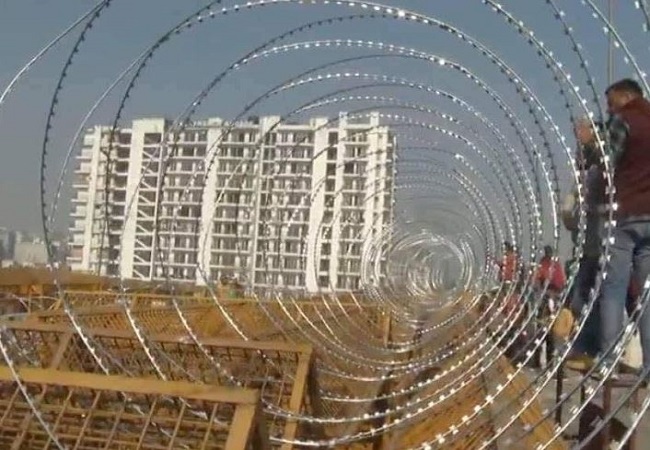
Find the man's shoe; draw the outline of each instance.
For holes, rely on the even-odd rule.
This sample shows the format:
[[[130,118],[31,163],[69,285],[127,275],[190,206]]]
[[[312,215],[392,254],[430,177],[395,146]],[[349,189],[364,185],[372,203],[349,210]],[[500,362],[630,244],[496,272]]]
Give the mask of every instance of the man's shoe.
[[[613,381],[618,381],[621,379],[620,368],[617,363],[611,372],[610,372],[609,376],[605,378],[606,380]],[[596,380],[600,381],[604,379],[602,372],[601,372],[605,367],[602,363],[599,368],[591,374],[591,377]],[[605,363],[608,365],[610,364]]]
[[[615,370],[610,373],[610,375],[604,380],[611,381],[619,381],[621,378],[619,373]],[[591,374],[592,378],[599,381],[603,380],[603,375],[599,372],[601,371],[596,371]]]
[[[586,354],[578,353],[569,354],[567,358],[564,362],[565,367],[571,370],[583,372],[587,371],[593,367],[594,363],[594,358]]]

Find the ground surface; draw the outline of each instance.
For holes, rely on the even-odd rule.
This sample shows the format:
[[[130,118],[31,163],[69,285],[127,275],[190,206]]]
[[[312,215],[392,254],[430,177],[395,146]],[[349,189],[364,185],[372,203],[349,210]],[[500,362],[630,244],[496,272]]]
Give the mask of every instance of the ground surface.
[[[637,450],[644,450],[650,448],[650,410],[643,415],[637,430]],[[554,380],[548,384],[539,398],[544,408],[553,408],[556,402],[556,384]],[[564,392],[567,393],[573,388],[579,385],[583,375],[577,372],[567,371],[564,383]],[[578,391],[570,397],[563,409],[563,425],[571,416],[571,409],[579,404],[579,393]],[[628,408],[625,408],[617,414],[617,418],[627,425],[631,422],[632,411]],[[576,419],[568,427],[566,431],[566,435],[571,436],[577,435],[578,429],[578,424]],[[627,389],[615,389],[613,393],[613,398],[614,404],[617,404],[622,396],[626,394]],[[637,341],[632,343],[628,351],[630,351],[636,356],[640,355],[640,349]],[[599,405],[602,405],[602,388],[594,398],[594,402]],[[646,390],[641,390],[639,397],[642,403],[645,397],[650,393]],[[538,373],[531,369],[526,369],[527,373],[530,377],[535,377]],[[596,382],[591,380],[587,382],[589,386],[596,387]]]

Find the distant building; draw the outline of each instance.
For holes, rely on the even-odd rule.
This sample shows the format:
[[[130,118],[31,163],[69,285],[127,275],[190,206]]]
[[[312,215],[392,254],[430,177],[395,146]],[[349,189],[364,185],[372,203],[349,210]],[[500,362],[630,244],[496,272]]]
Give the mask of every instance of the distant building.
[[[32,241],[23,241],[16,244],[14,255],[14,264],[21,266],[38,266],[47,264],[48,260],[47,248],[44,242],[37,240]]]
[[[380,125],[378,113],[372,113],[365,121],[353,121],[343,114],[334,125],[325,118],[314,118],[303,124],[281,123],[275,115],[232,124],[216,119],[194,123],[178,136],[171,136],[168,122],[163,119],[143,119],[133,121],[131,128],[118,130],[109,149],[109,128],[99,126],[86,131],[73,180],[74,195],[68,262],[72,269],[146,280],[171,279],[205,282],[196,267],[199,262],[210,282],[225,278],[234,278],[252,288],[276,286],[314,291],[320,289],[359,289],[361,277],[361,256],[373,239],[385,234],[393,222],[395,138],[388,128]],[[111,155],[112,165],[107,184],[106,173],[107,154]],[[215,158],[206,173],[205,162]]]
[[[0,260],[12,260],[14,256],[15,245],[16,241],[16,232],[9,230],[5,228],[0,228]]]
[[[66,265],[68,261],[68,246],[66,241],[62,240],[54,240],[51,244],[51,255],[54,261],[61,264]]]

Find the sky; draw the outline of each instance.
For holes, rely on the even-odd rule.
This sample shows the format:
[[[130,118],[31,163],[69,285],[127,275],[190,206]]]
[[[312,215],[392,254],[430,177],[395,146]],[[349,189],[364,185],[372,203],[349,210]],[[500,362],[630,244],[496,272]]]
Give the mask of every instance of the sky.
[[[349,18],[316,26],[278,41],[276,45],[317,40],[350,39],[397,45],[458,62],[478,76],[506,102],[537,143],[543,143],[526,105],[521,101],[514,86],[493,63],[457,37],[433,27],[385,18],[349,19],[351,15],[368,13],[360,8],[290,4],[243,10],[203,22],[173,37],[161,46],[136,80],[131,94],[121,108],[120,125],[140,116],[178,117],[206,85],[238,58],[292,28],[324,18]],[[114,0],[89,32],[67,71],[48,142],[46,189],[49,202],[73,137],[91,107],[110,84],[140,54],[180,20],[209,2],[202,0]],[[412,58],[389,56],[375,48],[308,48],[258,59],[223,78],[198,107],[196,117],[233,117],[258,96],[295,75],[323,64],[359,55],[385,55],[331,66],[323,72],[359,72],[400,78],[456,94],[490,119],[509,141],[517,142],[516,132],[496,105],[474,82],[447,67]],[[0,226],[38,233],[41,229],[39,188],[41,157],[46,118],[58,79],[81,29],[76,29],[33,66],[0,107]],[[385,4],[420,12],[450,24],[477,39],[505,61],[526,82],[571,143],[569,115],[556,83],[542,60],[512,26],[479,0],[386,0]],[[86,0],[44,2],[37,0],[5,0],[0,9],[0,87],[1,91],[30,58],[94,4]],[[469,151],[458,140],[413,126],[400,128],[411,148],[400,156],[406,174],[412,177],[401,208],[424,222],[437,213],[435,205],[426,206],[429,186],[414,179],[431,177],[430,165],[422,162],[431,155],[415,148],[418,141],[463,154]],[[570,42],[545,0],[501,1],[502,6],[528,26],[562,64],[583,93],[587,92],[586,78]],[[587,56],[600,93],[606,86],[606,38],[601,25],[579,1],[556,1],[565,11],[565,20],[569,23]],[[319,96],[346,87],[364,84],[358,80],[308,84],[266,99],[253,114],[284,114]],[[470,123],[476,119],[450,101],[411,89],[379,86],[363,88],[359,92],[396,98],[403,102],[423,104],[454,115]],[[642,31],[643,16],[626,2],[620,2],[615,21],[627,24],[619,31],[631,50],[648,69],[648,34]],[[127,83],[123,83],[100,106],[85,125],[112,123],[120,107]],[[486,176],[474,181],[488,198],[496,199],[502,194],[497,188],[492,195],[490,184],[504,182],[489,164],[475,159],[476,169]],[[549,134],[550,151],[555,159],[563,189],[568,189],[571,174],[561,144]],[[67,229],[69,189],[64,189],[55,229]],[[616,76],[632,75],[619,49],[616,53]],[[429,114],[402,110],[402,114],[431,123],[440,123]],[[486,130],[478,128],[488,143],[499,147]],[[326,115],[337,114],[336,106],[317,111]],[[498,164],[506,159],[505,152],[492,156]],[[351,110],[368,105],[361,102],[345,105]],[[517,179],[511,165],[505,176]],[[522,199],[527,194],[513,182]],[[575,103],[569,108],[582,115]],[[226,7],[236,2],[224,1]]]

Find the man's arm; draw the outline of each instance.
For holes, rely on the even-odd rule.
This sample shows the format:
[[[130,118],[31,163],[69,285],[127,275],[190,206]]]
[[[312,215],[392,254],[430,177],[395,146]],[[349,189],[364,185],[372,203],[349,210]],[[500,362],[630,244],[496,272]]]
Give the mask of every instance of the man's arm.
[[[597,146],[595,142],[590,144],[584,145],[581,150],[582,151],[581,166],[582,170],[587,170],[594,165],[596,165],[600,168],[602,168],[602,162],[600,158],[600,154]]]
[[[607,124],[606,135],[604,136],[605,144],[605,151],[615,167],[624,149],[625,141],[627,138],[629,130],[628,126],[620,116],[614,114]],[[576,137],[579,143],[582,147],[584,161],[587,167],[593,164],[597,164],[601,167],[596,136],[589,122],[585,120],[581,120],[576,124],[575,131]]]
[[[616,167],[623,153],[625,146],[625,142],[629,133],[629,128],[626,122],[618,115],[614,115],[609,122],[607,128],[608,137],[607,142],[607,150],[613,165]]]

